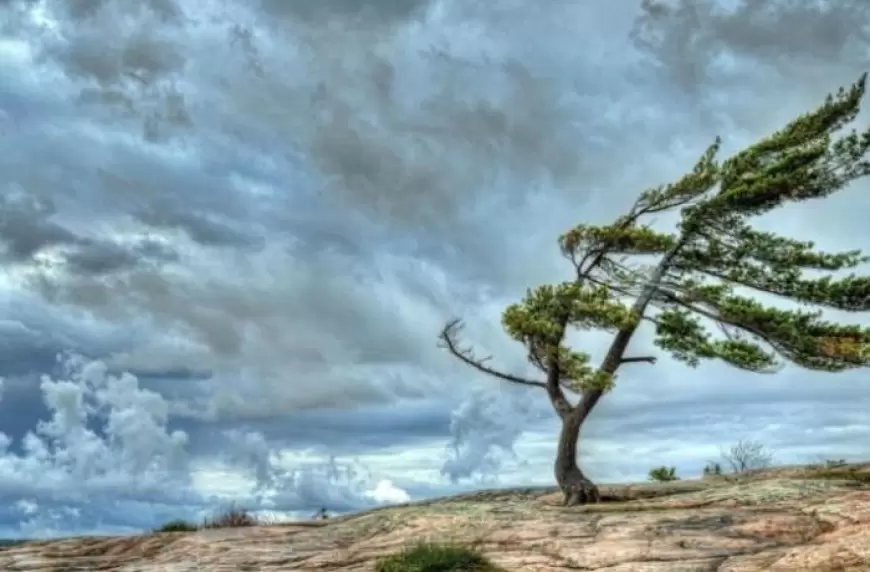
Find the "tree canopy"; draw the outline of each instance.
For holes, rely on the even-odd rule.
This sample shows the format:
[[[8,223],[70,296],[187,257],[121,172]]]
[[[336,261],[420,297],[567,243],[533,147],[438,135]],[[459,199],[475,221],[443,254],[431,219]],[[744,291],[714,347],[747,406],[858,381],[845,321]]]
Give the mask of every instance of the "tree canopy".
[[[841,273],[870,260],[858,250],[831,253],[818,250],[812,242],[754,229],[751,220],[787,203],[827,197],[870,173],[866,156],[870,143],[870,130],[837,134],[856,118],[866,85],[866,74],[850,87],[828,96],[823,105],[726,160],[719,162],[720,139],[706,149],[691,171],[678,181],[643,191],[629,211],[607,226],[578,225],[559,237],[560,252],[574,265],[575,277],[570,281],[531,288],[523,300],[505,309],[502,322],[506,332],[525,347],[531,364],[547,374],[552,398],[558,398],[555,385],[579,393],[610,388],[620,363],[655,360],[655,356],[627,357],[623,355],[632,334],[643,320],[654,325],[656,346],[691,367],[713,358],[750,372],[774,372],[787,362],[809,369],[835,372],[870,365],[870,329],[856,325],[844,325],[824,319],[824,308],[854,312],[870,310],[870,277]],[[605,361],[596,368],[588,354],[564,343],[568,328],[610,331],[617,335]],[[548,383],[496,371],[457,344],[458,321],[450,322],[441,334],[451,353],[480,370],[516,383],[548,387]],[[679,209],[680,221],[672,232],[655,231],[644,219],[650,215]],[[758,293],[797,302],[796,308],[787,309],[759,301]]]

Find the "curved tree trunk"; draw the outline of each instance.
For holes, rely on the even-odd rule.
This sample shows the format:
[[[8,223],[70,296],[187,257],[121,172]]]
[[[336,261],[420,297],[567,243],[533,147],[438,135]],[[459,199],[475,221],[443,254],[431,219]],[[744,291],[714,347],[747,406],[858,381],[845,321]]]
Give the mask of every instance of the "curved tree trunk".
[[[577,446],[581,427],[588,413],[579,408],[562,417],[562,426],[559,437],[557,454],[554,467],[556,481],[563,494],[563,505],[568,506],[600,502],[599,488],[589,479],[584,474],[577,463]]]
[[[585,391],[578,405],[574,408],[568,405],[559,386],[559,373],[558,362],[554,359],[550,366],[547,387],[551,401],[562,421],[556,460],[554,466],[557,483],[563,493],[565,506],[600,502],[600,494],[597,486],[585,476],[577,463],[577,447],[581,426],[605,392],[600,389],[592,389]],[[636,299],[632,307],[633,314],[639,317],[643,315],[671,262],[685,242],[685,237],[666,254],[650,277],[642,295]],[[639,321],[618,331],[611,344],[599,370],[605,374],[614,375],[624,361],[624,354],[633,335],[637,329]]]

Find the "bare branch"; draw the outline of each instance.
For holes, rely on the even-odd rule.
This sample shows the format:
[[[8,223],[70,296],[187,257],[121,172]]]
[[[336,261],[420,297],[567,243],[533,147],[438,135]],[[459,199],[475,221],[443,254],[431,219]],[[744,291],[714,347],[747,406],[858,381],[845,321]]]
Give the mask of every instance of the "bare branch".
[[[733,473],[739,475],[754,471],[766,469],[772,464],[773,454],[764,447],[760,442],[748,440],[740,440],[727,451],[723,450],[721,453],[722,458],[731,468]]]
[[[462,328],[461,320],[455,319],[447,323],[440,333],[439,338],[442,342],[444,347],[453,355],[468,365],[479,371],[503,380],[518,384],[543,388],[547,387],[545,383],[541,381],[532,380],[511,374],[502,372],[484,365],[487,361],[491,360],[491,355],[484,358],[475,358],[472,348],[460,348],[457,343],[457,334]]]
[[[620,361],[621,364],[630,363],[634,363],[643,362],[653,364],[655,364],[658,358],[654,356],[636,356],[634,357],[623,357]]]

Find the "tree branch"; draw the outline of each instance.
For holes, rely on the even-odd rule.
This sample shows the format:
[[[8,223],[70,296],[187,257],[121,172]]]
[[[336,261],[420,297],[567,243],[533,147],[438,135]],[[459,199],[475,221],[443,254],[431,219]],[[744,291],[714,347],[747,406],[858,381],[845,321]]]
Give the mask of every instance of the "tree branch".
[[[632,307],[632,313],[637,316],[643,316],[647,307],[654,299],[659,283],[663,278],[674,258],[685,243],[685,237],[666,253],[645,285],[643,294],[636,299]],[[624,353],[631,339],[638,327],[638,322],[619,330],[612,341],[607,353],[599,368],[599,372],[614,374],[620,366],[624,357]],[[604,393],[602,389],[595,389],[584,393],[580,402],[577,406],[577,413],[583,420],[587,417]]]
[[[575,407],[568,401],[561,386],[562,379],[561,370],[558,354],[558,348],[564,338],[569,318],[568,312],[563,312],[559,319],[559,334],[557,337],[558,342],[554,351],[550,351],[546,361],[547,369],[547,381],[545,386],[551,403],[554,409],[560,418],[565,419],[575,411]]]
[[[721,327],[730,326],[754,336],[757,340],[769,346],[775,353],[789,360],[789,351],[779,342],[773,339],[766,333],[749,325],[727,319],[715,313],[718,309],[714,307],[714,311],[708,311],[698,306],[696,301],[687,301],[682,299],[677,295],[661,288],[656,294],[666,303],[672,303],[712,321]]]
[[[547,384],[541,381],[532,380],[511,374],[502,372],[484,365],[486,361],[490,360],[491,356],[481,359],[475,358],[473,351],[469,348],[459,348],[457,344],[456,335],[458,331],[462,328],[461,320],[455,319],[447,323],[440,333],[439,338],[450,353],[468,365],[479,371],[503,380],[522,385],[547,388]]]
[[[634,363],[643,362],[653,364],[655,364],[658,358],[654,356],[637,356],[635,357],[623,357],[620,361],[621,364],[630,363]]]
[[[529,362],[536,368],[545,374],[549,373],[545,362],[530,348],[528,355]],[[575,394],[582,393],[575,388],[571,386],[572,379],[564,376],[560,378],[560,385],[563,389]]]

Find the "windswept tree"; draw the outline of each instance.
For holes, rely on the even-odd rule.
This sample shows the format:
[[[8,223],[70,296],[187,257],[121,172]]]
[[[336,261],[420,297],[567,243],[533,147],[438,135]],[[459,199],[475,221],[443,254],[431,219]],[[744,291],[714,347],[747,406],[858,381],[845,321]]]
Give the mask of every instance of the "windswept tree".
[[[611,388],[622,365],[656,362],[656,356],[629,355],[626,348],[643,321],[653,325],[656,347],[694,368],[703,360],[720,360],[747,372],[772,373],[788,363],[812,370],[837,372],[870,365],[870,330],[854,325],[839,324],[823,319],[822,307],[854,312],[870,310],[870,278],[842,273],[869,260],[858,250],[830,253],[817,250],[812,242],[758,230],[751,226],[752,219],[787,203],[828,197],[869,173],[870,131],[844,133],[842,129],[855,120],[865,91],[866,73],[852,87],[828,96],[821,107],[794,120],[784,128],[720,163],[717,158],[719,138],[705,151],[691,172],[677,181],[642,192],[629,212],[606,226],[579,225],[558,238],[560,250],[576,271],[573,280],[539,286],[504,311],[501,323],[508,334],[525,347],[529,363],[542,373],[540,380],[496,370],[459,341],[460,320],[450,321],[440,333],[441,344],[454,356],[479,371],[512,383],[543,388],[562,424],[554,470],[566,505],[599,501],[599,491],[577,464],[577,446],[581,427],[603,395]],[[569,329],[600,329],[614,334],[608,350],[596,367],[588,354],[568,346],[564,338]],[[678,209],[681,219],[672,233],[653,230],[644,217]],[[754,297],[758,293],[795,302],[793,310],[766,304]]]

